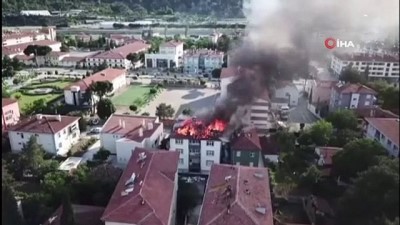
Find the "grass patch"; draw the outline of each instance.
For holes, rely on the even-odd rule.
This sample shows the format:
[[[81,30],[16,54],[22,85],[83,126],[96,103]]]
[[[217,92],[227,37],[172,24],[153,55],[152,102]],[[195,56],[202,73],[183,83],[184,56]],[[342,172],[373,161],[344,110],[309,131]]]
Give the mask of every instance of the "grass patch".
[[[43,86],[55,86],[61,88],[63,88],[67,86],[72,83],[69,81],[55,81],[53,82],[44,82],[46,83],[35,82],[30,84],[29,87],[34,87],[39,88]]]
[[[112,98],[112,102],[116,105],[123,106],[128,106],[133,104],[134,102],[139,103],[143,102],[145,100],[141,100],[145,98],[147,93],[149,93],[151,86],[146,86],[132,85],[124,92]]]
[[[85,152],[87,152],[88,148],[96,142],[98,140],[95,138],[85,139],[81,138],[78,142],[77,144],[73,145],[68,153],[71,156],[78,157],[82,157]]]

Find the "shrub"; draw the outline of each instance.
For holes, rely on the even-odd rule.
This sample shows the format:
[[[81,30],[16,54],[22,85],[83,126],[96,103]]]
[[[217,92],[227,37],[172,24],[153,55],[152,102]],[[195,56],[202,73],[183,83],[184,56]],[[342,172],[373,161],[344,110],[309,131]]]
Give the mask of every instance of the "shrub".
[[[130,110],[135,112],[136,110],[137,112],[138,107],[135,105],[130,105],[129,108]]]
[[[81,117],[81,119],[79,121],[79,127],[80,131],[86,131],[87,129],[88,122],[85,118]]]
[[[200,85],[204,86],[206,83],[204,80],[200,80]]]
[[[149,92],[152,96],[153,95],[157,93],[157,90],[155,88],[151,88]]]
[[[111,152],[103,148],[100,148],[100,149],[97,153],[93,155],[93,160],[97,160],[104,161],[108,159],[108,158],[111,154]]]
[[[54,72],[55,75],[58,75],[58,71],[56,69]]]

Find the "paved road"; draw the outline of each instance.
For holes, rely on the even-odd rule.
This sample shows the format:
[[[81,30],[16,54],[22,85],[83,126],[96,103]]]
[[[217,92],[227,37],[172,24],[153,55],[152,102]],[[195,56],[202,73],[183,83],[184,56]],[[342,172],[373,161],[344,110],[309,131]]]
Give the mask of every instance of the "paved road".
[[[93,159],[93,155],[97,153],[101,147],[100,140],[99,140],[93,144],[93,145],[89,147],[87,153],[86,151],[82,157],[82,163],[87,162],[89,159],[89,161]]]
[[[308,99],[304,97],[302,97],[299,99],[298,106],[290,111],[289,116],[288,122],[291,123],[313,123],[317,121],[318,120],[307,108],[307,103]]]

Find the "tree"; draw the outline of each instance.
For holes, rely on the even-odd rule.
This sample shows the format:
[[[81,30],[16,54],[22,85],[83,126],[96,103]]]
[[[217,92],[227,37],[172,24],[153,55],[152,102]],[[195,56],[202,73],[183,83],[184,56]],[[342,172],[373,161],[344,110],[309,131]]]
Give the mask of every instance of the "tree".
[[[88,130],[87,129],[88,122],[87,119],[86,119],[83,117],[81,117],[79,121],[79,128],[81,132],[84,131]]]
[[[90,91],[95,94],[100,98],[100,100],[108,93],[112,92],[113,90],[113,84],[109,81],[99,81],[92,83],[89,87]]]
[[[6,68],[12,65],[12,61],[10,57],[7,55],[5,55],[2,59],[2,68]]]
[[[354,185],[350,186],[339,201],[338,214],[337,218],[340,225],[341,224],[366,225],[387,224],[387,219],[392,221],[397,219],[399,215],[399,163],[398,159],[390,159],[385,156],[385,159],[380,161],[380,163],[359,174],[359,175],[354,181]],[[379,218],[380,221],[375,220]]]
[[[51,47],[47,46],[32,45],[28,45],[24,50],[24,54],[28,56],[33,55],[36,57],[37,56],[44,56],[48,54],[52,51]]]
[[[109,67],[105,61],[103,63],[98,66],[94,68],[93,69],[93,73],[96,73],[103,70],[107,69]]]
[[[311,165],[311,166],[307,168],[306,172],[305,172],[301,175],[300,182],[300,186],[305,188],[310,189],[316,184],[319,182],[322,176],[322,174],[320,170],[314,165]]]
[[[138,109],[139,108],[135,105],[130,105],[129,108],[131,111],[136,112]]]
[[[353,69],[351,66],[353,65],[349,65],[347,68],[342,71],[339,77],[339,80],[343,81],[347,83],[363,83],[366,81],[362,78],[364,77],[357,71],[359,70]]]
[[[100,160],[102,161],[107,160],[110,155],[111,155],[110,151],[107,150],[103,148],[100,148],[100,149],[97,153],[93,155],[93,159],[96,160]]]
[[[57,171],[60,165],[58,161],[54,160],[44,160],[43,163],[41,163],[39,170],[39,180],[40,180],[44,179],[45,175],[51,172]]]
[[[23,224],[23,220],[18,209],[17,201],[16,200],[13,191],[9,185],[3,183],[2,186],[2,224],[5,225],[21,225]]]
[[[358,138],[361,138],[360,132],[349,129],[342,129],[344,130],[339,130],[334,133],[336,134],[332,136],[330,140],[330,145],[336,147],[342,147],[346,145],[348,143]]]
[[[198,189],[195,184],[191,183],[187,183],[187,182],[180,179],[178,182],[179,190],[178,188],[177,199],[177,218],[178,224],[183,224],[187,215],[196,207],[201,199],[201,197]]]
[[[39,143],[38,145],[36,136],[32,135],[27,143],[22,149],[22,160],[24,167],[25,170],[29,170],[33,175],[37,177],[40,173],[40,168],[44,161],[44,153],[45,153],[43,148]]]
[[[74,214],[70,198],[68,193],[66,191],[63,196],[62,203],[62,212],[60,220],[60,225],[75,225],[74,216]]]
[[[156,116],[157,116],[161,119],[163,119],[173,117],[175,111],[172,107],[171,105],[166,105],[165,103],[161,103],[160,105],[156,107]]]
[[[63,52],[69,52],[69,47],[65,44],[63,43],[60,48],[60,51]]]
[[[193,111],[189,108],[185,108],[184,110],[183,108],[182,114],[185,115],[189,116],[193,114]]]
[[[349,143],[344,146],[342,151],[340,151],[333,156],[332,161],[332,172],[335,176],[340,178],[345,181],[350,181],[351,178],[355,178],[359,172],[365,171],[369,167],[377,164],[378,160],[377,156],[381,156],[386,154],[385,149],[378,143],[372,140],[366,139],[357,139]]]
[[[211,74],[212,74],[212,78],[216,78],[219,79],[221,74],[221,69],[219,68],[217,68],[213,70]]]
[[[326,121],[331,123],[335,129],[344,129],[357,130],[358,124],[358,120],[355,114],[352,110],[340,110],[330,113],[326,119]]]
[[[140,56],[136,53],[129,53],[126,58],[126,59],[132,61],[130,62],[134,63],[140,60]]]
[[[229,49],[230,43],[230,39],[227,35],[223,34],[224,35],[220,35],[222,36],[218,38],[217,43],[217,49],[220,51],[227,52]]]
[[[153,88],[152,88],[149,90],[149,94],[152,95],[153,95],[157,93],[157,89]]]
[[[43,98],[39,99],[38,99],[26,105],[24,109],[23,110],[26,115],[28,115],[40,113],[46,110],[47,108],[47,103],[45,99]]]
[[[322,146],[327,145],[333,133],[333,128],[332,124],[324,120],[321,120],[317,122],[310,128],[310,134],[313,141],[316,145]]]
[[[113,104],[110,99],[103,99],[99,101],[97,105],[97,112],[98,116],[102,119],[106,119],[113,114],[116,110],[115,106]]]
[[[23,69],[23,63],[22,63],[17,59],[19,58],[14,57],[11,62],[11,67],[12,67],[14,71],[19,71]]]

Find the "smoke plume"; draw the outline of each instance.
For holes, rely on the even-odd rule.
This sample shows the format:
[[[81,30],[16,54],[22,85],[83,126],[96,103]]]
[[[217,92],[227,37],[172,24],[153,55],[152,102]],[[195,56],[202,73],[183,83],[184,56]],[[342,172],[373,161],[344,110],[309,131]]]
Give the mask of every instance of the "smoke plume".
[[[248,105],[267,91],[279,80],[291,80],[297,77],[308,77],[309,60],[324,59],[328,52],[324,45],[324,39],[331,37],[352,41],[356,43],[366,34],[373,38],[378,38],[371,35],[380,34],[398,33],[399,0],[263,0],[244,0],[243,10],[249,23],[246,29],[242,42],[229,53],[229,67],[238,68],[235,81],[229,85],[226,98],[211,112],[201,116],[209,120],[220,119],[227,121],[238,121],[232,118],[240,118],[243,111],[239,113],[241,106]]]

